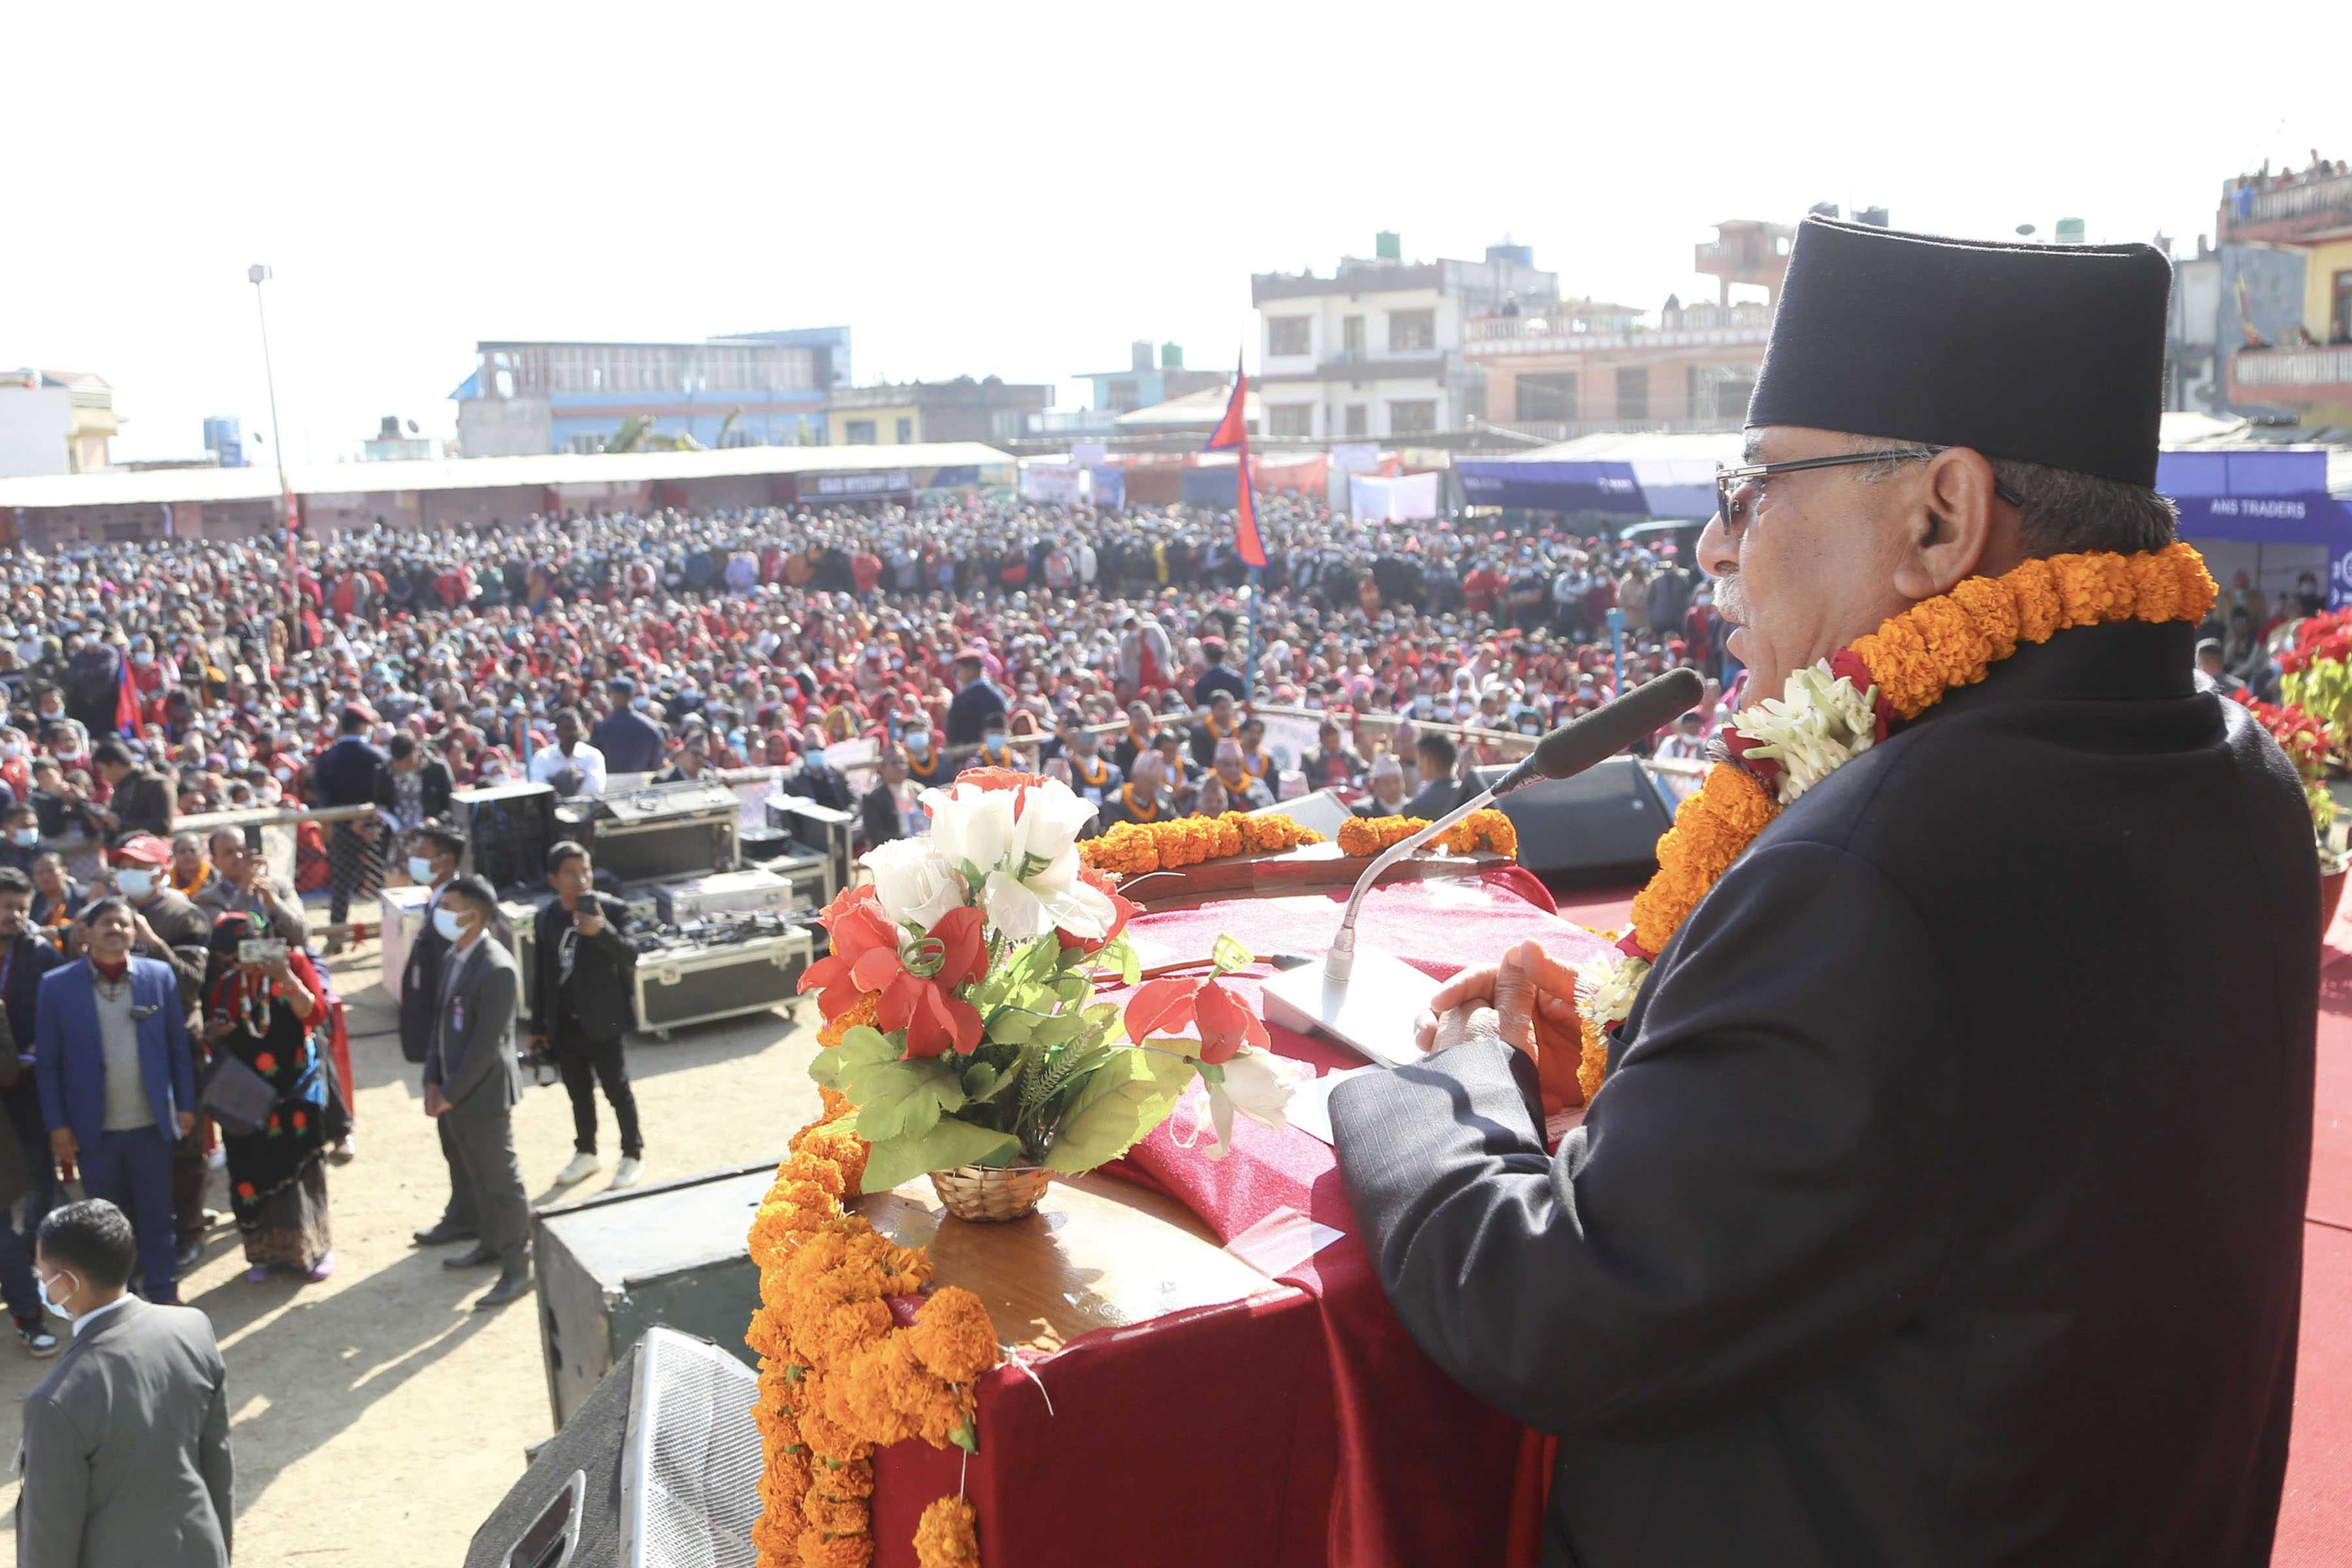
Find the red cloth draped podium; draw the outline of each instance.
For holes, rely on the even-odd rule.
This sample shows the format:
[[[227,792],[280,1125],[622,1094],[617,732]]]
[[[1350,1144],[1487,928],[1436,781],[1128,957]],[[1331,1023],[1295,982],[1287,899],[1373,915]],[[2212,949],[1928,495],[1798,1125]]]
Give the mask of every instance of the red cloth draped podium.
[[[901,1444],[877,1465],[873,1533],[879,1564],[912,1564],[911,1531],[922,1506],[962,1482],[977,1510],[983,1560],[995,1568],[1061,1564],[1265,1564],[1360,1568],[1534,1564],[1549,1454],[1544,1440],[1459,1390],[1422,1354],[1392,1314],[1358,1237],[1331,1148],[1305,1132],[1238,1120],[1231,1154],[1211,1163],[1201,1148],[1205,1108],[1197,1093],[1112,1172],[1175,1195],[1226,1242],[1286,1208],[1342,1235],[1277,1275],[1291,1292],[1087,1334],[1054,1354],[992,1373],[980,1387],[979,1457]],[[1604,943],[1553,914],[1551,900],[1533,877],[1512,868],[1479,878],[1398,883],[1368,897],[1360,923],[1362,940],[1443,978],[1533,937],[1570,966],[1599,954]],[[1139,918],[1134,930],[1155,952],[1205,954],[1217,934],[1229,934],[1263,956],[1325,948],[1344,904],[1344,893],[1234,901]],[[1324,1071],[1363,1065],[1343,1047],[1274,1029],[1274,1049]],[[1235,981],[1251,998],[1271,969],[1261,961]]]

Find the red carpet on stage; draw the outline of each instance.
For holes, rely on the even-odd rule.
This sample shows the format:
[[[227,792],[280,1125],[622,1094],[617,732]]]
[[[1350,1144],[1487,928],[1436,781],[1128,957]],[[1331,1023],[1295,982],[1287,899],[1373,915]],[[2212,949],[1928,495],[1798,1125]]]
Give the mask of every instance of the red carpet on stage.
[[[2304,1303],[2294,1430],[2273,1562],[2277,1568],[2340,1568],[2352,1562],[2352,900],[2347,901],[2332,931],[2322,967],[2312,1173],[2306,1212]],[[1580,924],[1622,930],[1629,919],[1631,890],[1612,889],[1559,895],[1559,914]]]

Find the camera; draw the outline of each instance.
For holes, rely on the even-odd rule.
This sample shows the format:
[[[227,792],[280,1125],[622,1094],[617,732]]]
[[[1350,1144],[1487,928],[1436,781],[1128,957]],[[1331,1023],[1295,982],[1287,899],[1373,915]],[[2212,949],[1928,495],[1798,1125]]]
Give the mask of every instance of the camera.
[[[285,961],[289,953],[289,945],[284,940],[246,938],[239,941],[236,958],[240,963],[268,966]]]

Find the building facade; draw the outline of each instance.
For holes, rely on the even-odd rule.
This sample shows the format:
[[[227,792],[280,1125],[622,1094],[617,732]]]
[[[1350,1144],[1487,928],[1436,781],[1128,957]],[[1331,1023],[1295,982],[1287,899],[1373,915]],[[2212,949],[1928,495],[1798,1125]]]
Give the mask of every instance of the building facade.
[[[0,372],[0,477],[102,472],[110,467],[110,440],[122,423],[113,408],[110,385],[100,376],[87,373],[26,368]]]
[[[1529,247],[1507,244],[1489,247],[1485,259],[1405,263],[1395,234],[1379,235],[1373,258],[1343,258],[1333,276],[1271,274],[1252,276],[1252,298],[1260,320],[1260,373],[1255,384],[1263,399],[1267,440],[1382,440],[1464,427],[1486,413],[1485,373],[1465,355],[1466,323],[1506,310],[1548,311],[1557,300],[1557,275],[1535,268]]]
[[[212,455],[216,466],[224,468],[244,467],[246,462],[240,420],[234,416],[207,416],[202,422],[202,439],[206,451]]]
[[[849,328],[838,327],[713,338],[702,343],[488,342],[478,343],[477,368],[456,391],[459,450],[471,458],[601,451],[631,416],[644,416],[653,435],[689,437],[703,447],[820,444],[825,439],[825,403],[832,388],[848,378]]]
[[[2290,300],[2291,320],[2278,321],[2278,297],[2249,301],[2243,310],[2228,277],[2221,279],[2217,375],[2231,405],[2290,413],[2305,427],[2352,426],[2352,176],[2341,163],[2315,164],[2303,173],[2241,177],[2225,185],[2219,218],[2220,252],[2225,262],[2234,253],[2268,255],[2261,273],[2273,283],[2273,294]]]
[[[1019,438],[1031,417],[1053,406],[1054,388],[1044,384],[1011,384],[992,375],[977,381],[968,376],[947,381],[836,388],[827,404],[824,441],[839,446],[886,445],[957,441],[993,442]]]
[[[1152,343],[1139,340],[1130,344],[1130,366],[1123,371],[1079,374],[1092,384],[1092,409],[1114,416],[1153,406],[1186,394],[1224,384],[1229,378],[1223,371],[1184,368],[1182,347],[1171,342],[1160,345],[1156,364]]]

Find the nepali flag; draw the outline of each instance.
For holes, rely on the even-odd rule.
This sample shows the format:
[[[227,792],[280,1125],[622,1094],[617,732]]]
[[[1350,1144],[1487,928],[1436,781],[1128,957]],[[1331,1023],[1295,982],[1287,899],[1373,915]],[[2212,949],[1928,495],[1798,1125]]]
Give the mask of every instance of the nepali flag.
[[[124,650],[120,656],[120,674],[113,725],[115,731],[125,739],[136,737],[140,733],[141,700],[132,672],[132,666],[128,651]]]
[[[1236,489],[1236,545],[1244,563],[1254,568],[1263,568],[1268,563],[1255,510],[1245,409],[1247,392],[1245,373],[1237,360],[1236,377],[1226,411],[1203,447],[1204,451],[1238,450]]]

